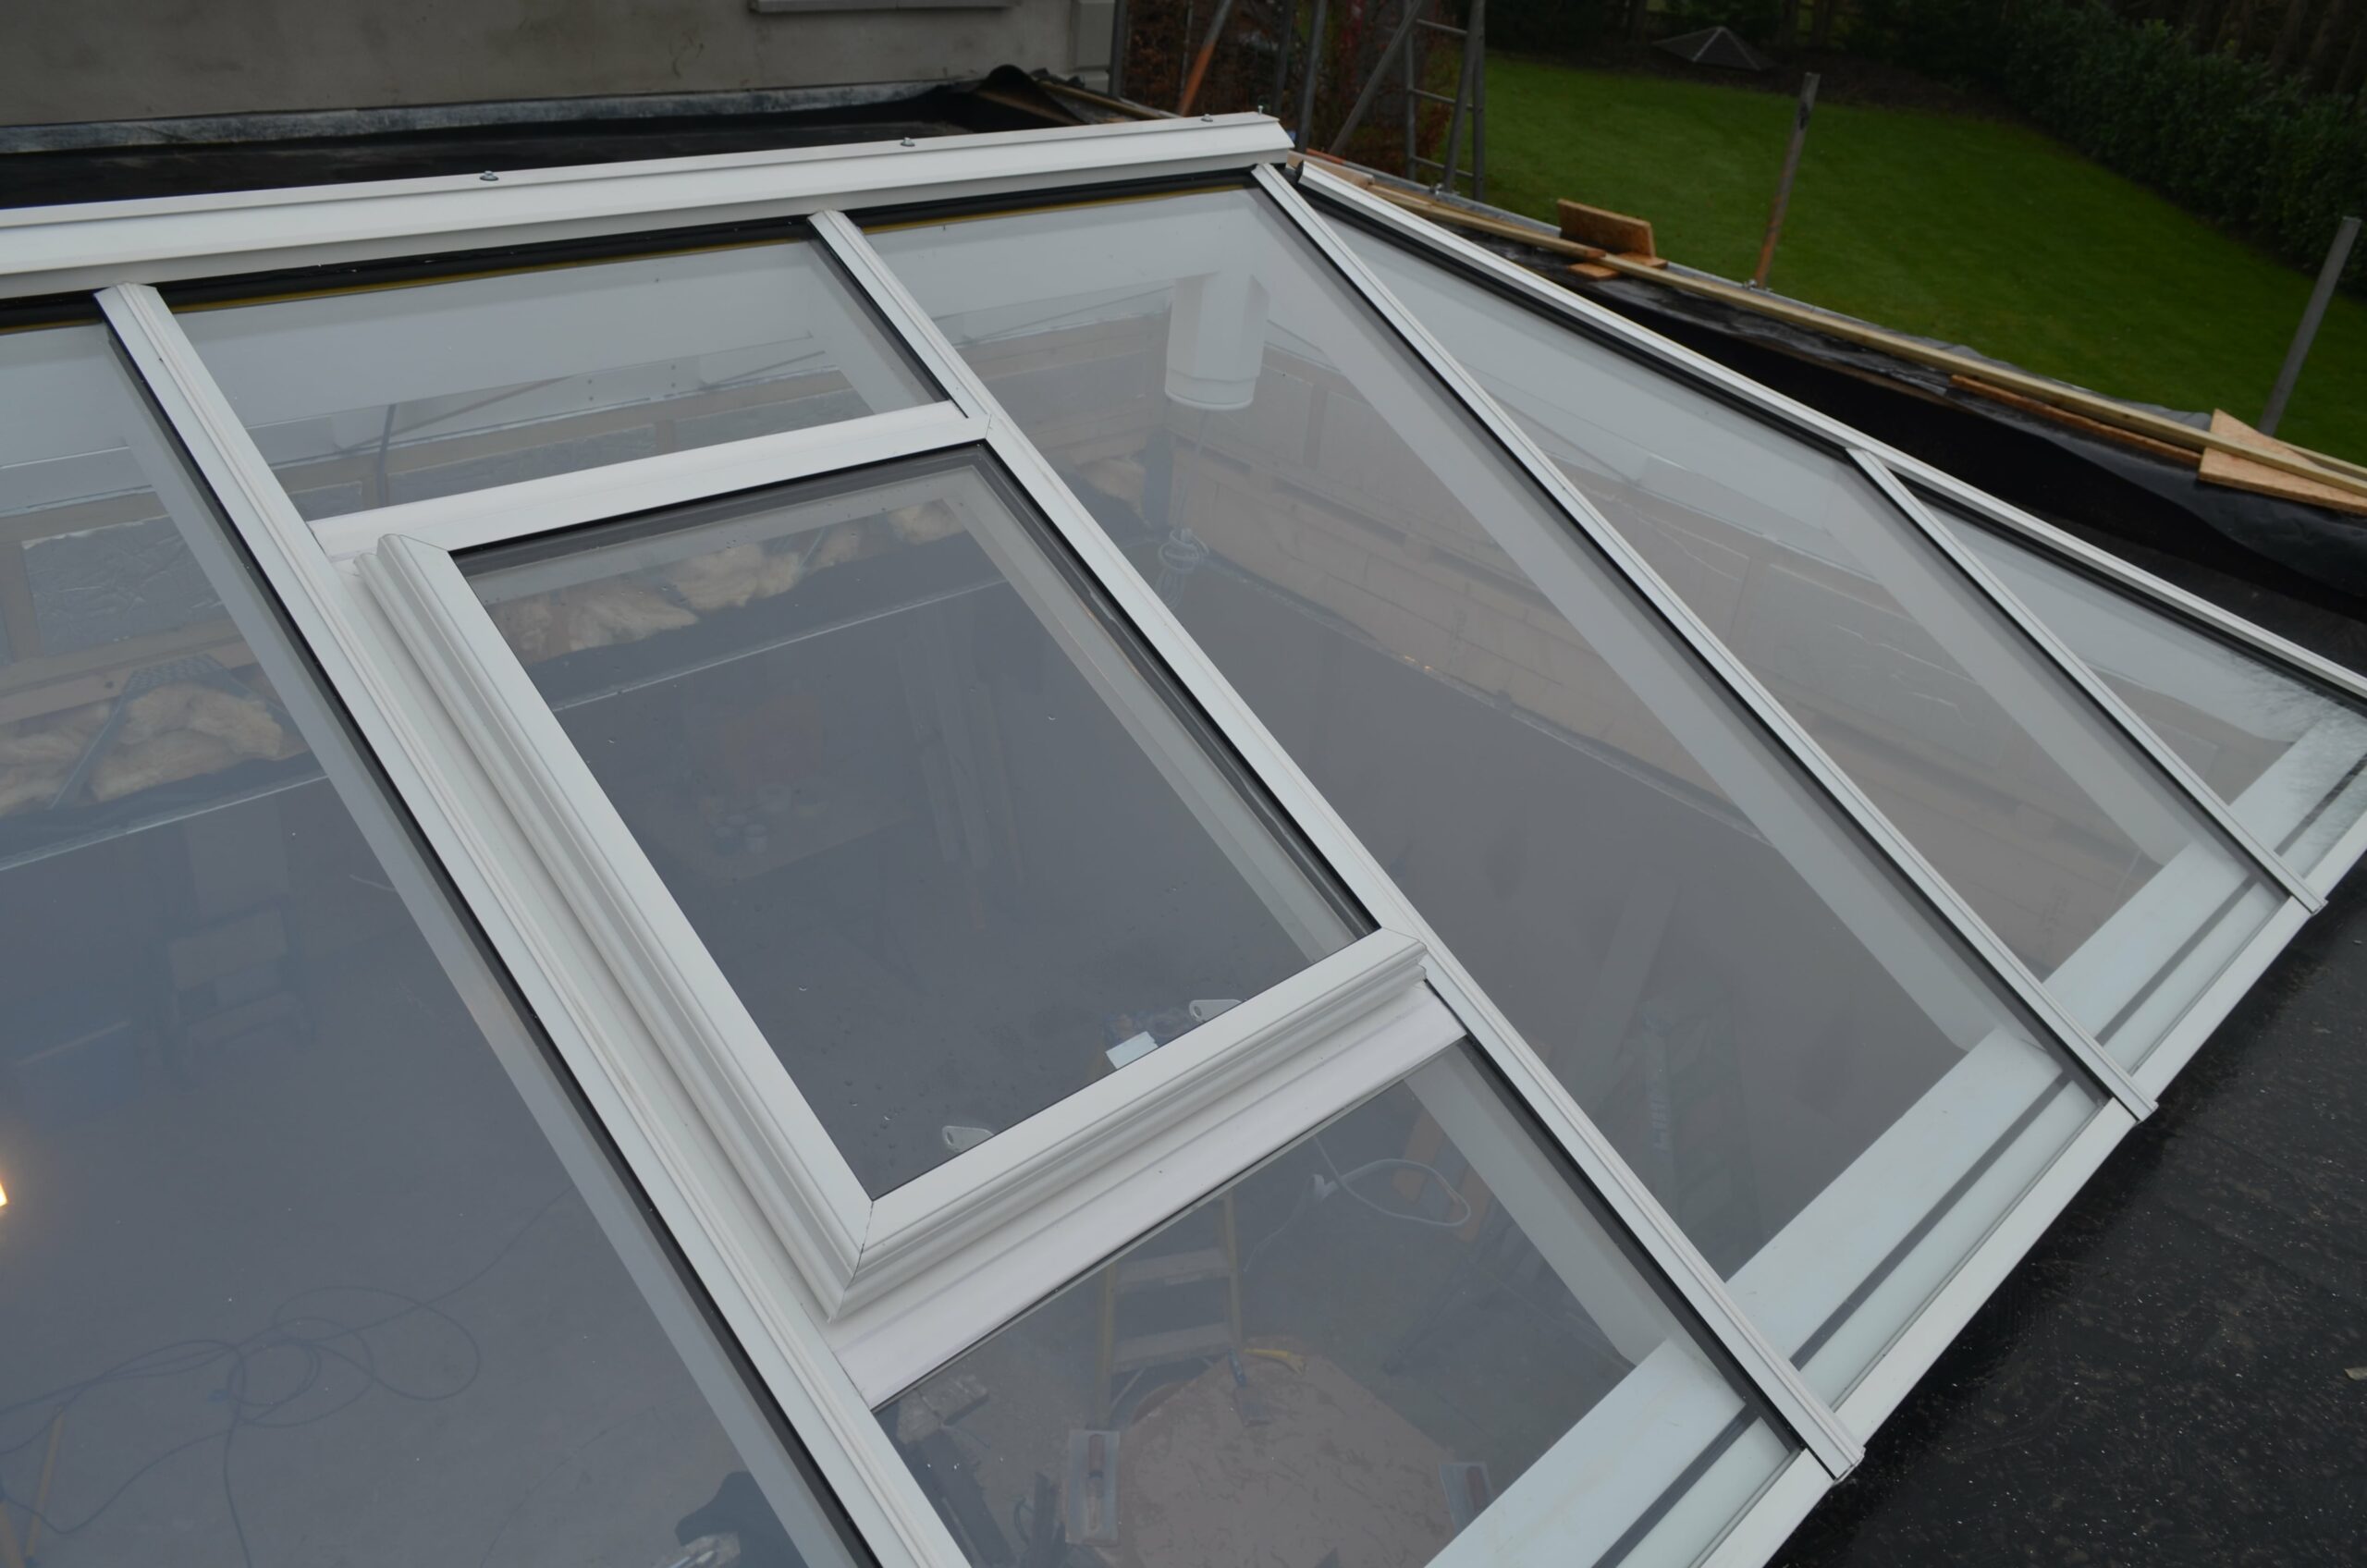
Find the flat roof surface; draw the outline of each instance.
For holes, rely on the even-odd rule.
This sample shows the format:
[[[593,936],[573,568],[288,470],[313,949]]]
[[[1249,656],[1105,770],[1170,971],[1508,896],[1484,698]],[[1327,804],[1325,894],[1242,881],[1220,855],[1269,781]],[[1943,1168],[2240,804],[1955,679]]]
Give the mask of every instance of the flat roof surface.
[[[2254,986],[2140,1126],[2075,1199],[1896,1412],[1860,1467],[1824,1499],[1774,1561],[1784,1567],[1996,1562],[2326,1564],[2357,1562],[2367,1525],[2367,1383],[2346,1371],[2367,1365],[2367,1104],[2361,1084],[2362,1018],[2367,1018],[2367,888],[2346,884]],[[2140,564],[2331,657],[2358,659],[2367,628],[2149,551]]]

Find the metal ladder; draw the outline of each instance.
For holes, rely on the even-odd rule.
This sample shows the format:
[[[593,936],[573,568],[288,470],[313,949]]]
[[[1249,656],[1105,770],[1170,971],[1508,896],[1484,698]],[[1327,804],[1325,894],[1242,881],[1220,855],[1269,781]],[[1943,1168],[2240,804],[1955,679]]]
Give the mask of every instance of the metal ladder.
[[[1469,0],[1466,28],[1417,15],[1412,25],[1418,31],[1461,41],[1457,90],[1452,97],[1424,87],[1421,67],[1428,55],[1410,39],[1402,52],[1404,70],[1404,171],[1406,178],[1431,184],[1433,190],[1453,191],[1459,178],[1468,180],[1468,194],[1474,201],[1484,200],[1485,33],[1485,0]],[[1419,141],[1419,107],[1425,102],[1450,105],[1443,161],[1421,156]],[[1460,167],[1463,136],[1468,124],[1471,159],[1467,167]],[[1410,4],[1422,5],[1426,0],[1409,0]]]

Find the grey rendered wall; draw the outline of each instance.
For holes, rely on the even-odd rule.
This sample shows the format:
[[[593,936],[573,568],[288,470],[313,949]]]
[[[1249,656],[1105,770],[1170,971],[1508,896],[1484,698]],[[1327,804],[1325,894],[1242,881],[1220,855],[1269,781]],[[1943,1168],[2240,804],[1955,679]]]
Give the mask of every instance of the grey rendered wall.
[[[1005,63],[1063,72],[1106,60],[1107,37],[1077,39],[1076,0],[1014,0],[1011,5],[929,10],[851,0],[838,6],[757,15],[744,0],[0,0],[0,124],[24,125],[304,109],[367,108],[537,98],[742,90],[972,77]],[[1107,30],[1107,6],[1091,7]]]

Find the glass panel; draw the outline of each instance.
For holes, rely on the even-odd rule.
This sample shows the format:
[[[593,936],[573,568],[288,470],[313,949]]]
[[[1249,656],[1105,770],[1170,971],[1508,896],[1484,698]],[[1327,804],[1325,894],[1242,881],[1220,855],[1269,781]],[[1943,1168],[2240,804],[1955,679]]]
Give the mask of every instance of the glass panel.
[[[1354,231],[1355,247],[1723,640],[1780,699],[1952,886],[2124,1065],[2135,1066],[2283,901],[2283,895],[2017,634],[1855,466],[1367,233]]]
[[[316,519],[883,412],[932,400],[936,391],[905,361],[813,244],[795,241],[689,251],[180,311],[179,321],[304,516]]]
[[[1567,1564],[1692,1564],[1789,1456],[1785,1441],[1702,1352],[1490,1085],[1466,1048],[1451,1051],[1305,1139],[1000,1331],[878,1413],[925,1488],[986,1526],[964,1534],[973,1562],[1011,1562],[994,1535],[1008,1519],[1036,1541],[1064,1525],[1068,1540],[1139,1564],[1355,1563],[1360,1568],[1419,1568],[1453,1542],[1460,1563],[1541,1559]]]
[[[765,492],[473,557],[466,565],[501,631],[857,1174],[875,1194],[897,1186],[1284,978],[1362,933],[1340,915],[1178,722],[975,458],[957,455],[893,472]]]
[[[6,777],[37,771],[43,790],[0,824],[0,1427],[11,1537],[44,1563],[340,1562],[358,1565],[497,1562],[641,1568],[681,1556],[681,1542],[725,1530],[755,1560],[794,1518],[803,1562],[847,1563],[735,1377],[514,1019],[490,1043],[444,973],[337,791],[311,766],[293,720],[213,593],[189,541],[225,552],[215,520],[151,492],[141,471],[161,450],[95,326],[0,336],[0,514],[23,532],[138,529],[140,546],[82,557],[96,611],[65,655],[38,650],[5,671]],[[49,807],[59,756],[92,735],[100,758],[89,794]],[[579,1188],[537,1124],[569,1140],[603,1183]],[[79,820],[80,837],[32,831],[62,816]]]
[[[2327,690],[2004,535],[1962,508],[1927,494],[1924,498],[1972,551],[2122,697],[2216,791],[2250,832],[2307,875],[2367,813],[2367,713]]]
[[[11,661],[0,669],[0,865],[118,838],[144,823],[317,779],[320,771],[187,545],[180,529],[126,445],[127,401],[120,371],[100,328],[86,326],[0,335],[0,612],[7,619]]]
[[[1259,196],[1231,190],[904,228],[877,236],[877,245],[1279,739],[1789,1353],[1827,1393],[1845,1390],[2091,1112],[2095,1099],[1933,927],[1930,915],[1579,541],[1565,521]]]

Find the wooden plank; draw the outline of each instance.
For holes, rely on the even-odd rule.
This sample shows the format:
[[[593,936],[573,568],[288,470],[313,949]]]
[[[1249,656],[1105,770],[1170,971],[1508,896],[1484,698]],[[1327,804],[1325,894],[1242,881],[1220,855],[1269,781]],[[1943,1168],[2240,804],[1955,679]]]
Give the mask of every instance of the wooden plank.
[[[1573,274],[1591,280],[1600,281],[1618,278],[1624,275],[1615,268],[1591,262],[1572,262],[1566,269]]]
[[[1478,1235],[1488,1216],[1492,1200],[1491,1190],[1477,1168],[1473,1167],[1466,1170],[1456,1187],[1468,1211],[1468,1217],[1455,1233],[1458,1240],[1468,1243]]]
[[[1217,1354],[1233,1349],[1233,1336],[1228,1323],[1220,1322],[1136,1336],[1118,1341],[1110,1365],[1113,1373]]]
[[[2252,458],[2215,449],[2202,454],[2198,473],[2205,483],[2358,515],[2367,515],[2367,496],[2346,487],[2331,474],[2327,482],[2314,481],[2267,465]],[[2241,447],[2265,453],[2279,451],[2290,453],[2295,449],[2260,433],[2224,410],[2214,410],[2211,431]]]
[[[2114,441],[2169,460],[2193,467],[2202,456],[2192,449],[2176,446],[2074,412],[1971,375],[1951,374],[1951,386],[2051,421],[2097,438]]]
[[[1557,201],[1560,233],[1564,239],[1600,247],[1609,251],[1631,253],[1646,258],[1658,257],[1652,227],[1650,221],[1565,199]]]
[[[1624,275],[1664,282],[1672,287],[1880,350],[1906,360],[1987,380],[2059,408],[2175,446],[2201,451],[2215,450],[2250,456],[2267,467],[2343,487],[2367,500],[2367,483],[2322,465],[2298,447],[2248,451],[2224,435],[2099,394],[1922,343],[1895,333],[1797,303],[1759,294],[1735,285],[1670,270],[1656,270],[1622,262],[1614,255],[1604,262]]]
[[[1602,246],[1580,243],[1543,227],[1437,201],[1425,195],[1383,185],[1368,174],[1320,153],[1311,153],[1327,164],[1324,172],[1369,190],[1373,195],[1446,225],[1535,246],[1556,254],[1592,259],[1607,253]]]
[[[1176,1286],[1222,1278],[1231,1272],[1230,1259],[1222,1247],[1213,1246],[1186,1252],[1127,1258],[1115,1265],[1117,1289],[1122,1292],[1140,1289]]]
[[[1442,1129],[1426,1111],[1417,1121],[1402,1156],[1404,1159],[1417,1165],[1432,1164],[1438,1158],[1445,1141]],[[1393,1187],[1403,1200],[1410,1204],[1419,1198],[1427,1179],[1419,1170],[1401,1168],[1392,1179]]]

